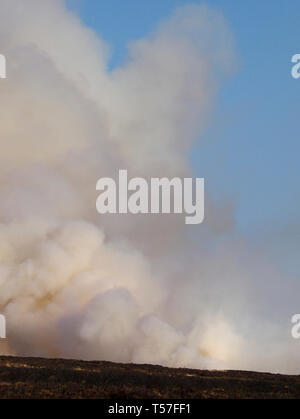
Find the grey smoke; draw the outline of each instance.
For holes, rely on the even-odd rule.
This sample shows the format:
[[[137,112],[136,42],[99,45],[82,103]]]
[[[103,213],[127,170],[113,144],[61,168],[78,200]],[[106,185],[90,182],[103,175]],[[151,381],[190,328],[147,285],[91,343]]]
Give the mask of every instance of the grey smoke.
[[[152,177],[190,175],[189,153],[194,142],[200,138],[208,124],[220,83],[236,68],[233,36],[222,14],[205,6],[192,5],[180,8],[148,37],[130,44],[128,60],[118,69],[108,73],[109,47],[58,0],[1,0],[0,50],[8,60],[8,78],[0,83],[1,122],[0,127],[1,152],[0,199],[0,311],[6,315],[8,340],[3,352],[10,354],[152,363],[203,368],[241,368],[299,372],[296,347],[289,335],[289,325],[278,321],[272,308],[271,287],[277,300],[283,280],[276,265],[263,257],[235,231],[232,203],[215,204],[208,196],[207,218],[203,226],[190,230],[178,217],[126,216],[98,216],[95,207],[97,178],[104,176],[115,176],[121,167],[135,176]],[[289,312],[285,303],[282,312],[285,316]]]

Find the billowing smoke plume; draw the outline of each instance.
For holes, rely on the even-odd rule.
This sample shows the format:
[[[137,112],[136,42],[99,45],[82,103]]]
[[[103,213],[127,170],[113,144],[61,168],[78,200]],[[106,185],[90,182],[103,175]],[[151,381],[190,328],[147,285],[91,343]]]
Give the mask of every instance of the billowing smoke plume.
[[[206,127],[220,81],[234,69],[233,38],[222,15],[203,6],[183,7],[161,24],[150,37],[130,44],[128,61],[111,73],[108,69],[109,47],[66,8],[62,0],[0,0],[0,52],[7,56],[8,78],[0,83],[1,124],[0,129],[1,152],[0,157],[0,310],[7,318],[8,346],[2,350],[10,354],[137,362],[205,368],[246,368],[297,371],[295,347],[289,346],[288,328],[282,328],[266,306],[275,302],[263,304],[270,294],[269,286],[257,284],[279,284],[279,272],[234,234],[232,204],[217,206],[207,197],[206,221],[202,227],[187,228],[178,216],[100,216],[96,211],[96,181],[103,176],[115,177],[119,169],[128,169],[130,175],[149,177],[190,175],[189,154],[193,142],[199,138]]]

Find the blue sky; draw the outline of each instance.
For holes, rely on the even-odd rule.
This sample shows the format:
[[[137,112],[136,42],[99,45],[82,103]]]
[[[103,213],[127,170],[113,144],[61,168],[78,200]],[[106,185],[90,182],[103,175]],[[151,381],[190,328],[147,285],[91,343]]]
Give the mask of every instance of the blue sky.
[[[206,0],[207,4],[222,11],[234,32],[239,64],[236,74],[222,86],[211,123],[201,141],[194,148],[191,157],[196,174],[206,179],[206,183],[215,197],[229,196],[234,198],[236,205],[236,214],[238,225],[245,231],[252,232],[269,224],[284,224],[294,219],[299,219],[300,203],[299,194],[300,166],[299,162],[300,150],[299,136],[300,104],[300,79],[294,80],[291,76],[291,56],[300,52],[300,0]],[[149,33],[161,19],[168,16],[178,6],[191,3],[201,3],[201,1],[167,0],[68,0],[69,7],[75,10],[86,24],[98,32],[112,47],[113,53],[110,65],[114,67],[121,63],[126,56],[126,46],[130,41],[143,37]]]

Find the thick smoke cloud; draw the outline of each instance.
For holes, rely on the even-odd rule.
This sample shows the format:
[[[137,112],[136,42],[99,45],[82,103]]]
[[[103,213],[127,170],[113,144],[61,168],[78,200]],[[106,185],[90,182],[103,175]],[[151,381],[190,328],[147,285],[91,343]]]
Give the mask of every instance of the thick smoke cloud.
[[[127,63],[112,72],[107,71],[110,48],[71,13],[61,0],[1,0],[0,50],[8,60],[8,78],[0,83],[1,122],[0,127],[1,154],[0,197],[0,311],[7,316],[8,345],[1,352],[22,355],[108,360],[206,368],[240,368],[267,369],[296,372],[297,368],[295,348],[289,341],[285,328],[277,324],[272,309],[261,314],[255,293],[267,298],[269,291],[258,286],[257,277],[280,283],[280,275],[235,233],[232,203],[217,206],[207,198],[207,218],[202,228],[188,229],[178,216],[98,216],[95,207],[97,178],[104,176],[115,176],[120,168],[129,170],[129,174],[147,177],[190,175],[189,155],[193,142],[199,138],[207,126],[220,82],[235,68],[233,38],[222,15],[204,6],[185,6],[158,26],[153,34],[130,45]],[[273,359],[267,354],[271,347]]]

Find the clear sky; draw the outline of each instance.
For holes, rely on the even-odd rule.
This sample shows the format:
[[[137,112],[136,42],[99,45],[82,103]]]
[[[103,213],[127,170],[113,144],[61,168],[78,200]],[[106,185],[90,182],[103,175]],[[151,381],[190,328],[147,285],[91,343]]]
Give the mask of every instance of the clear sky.
[[[300,0],[206,0],[207,4],[222,11],[234,32],[239,64],[236,74],[223,85],[210,126],[199,144],[195,146],[191,156],[196,174],[204,178],[215,196],[229,196],[235,199],[237,220],[240,227],[249,233],[269,223],[282,224],[299,217],[300,205],[299,193],[300,169],[299,159],[300,155],[300,79],[294,80],[291,76],[291,57],[300,51]],[[115,68],[126,56],[126,46],[130,41],[143,37],[149,33],[161,19],[167,16],[178,6],[201,1],[170,0],[68,0],[69,7],[75,10],[86,24],[94,29],[109,43],[113,50],[110,66]]]

